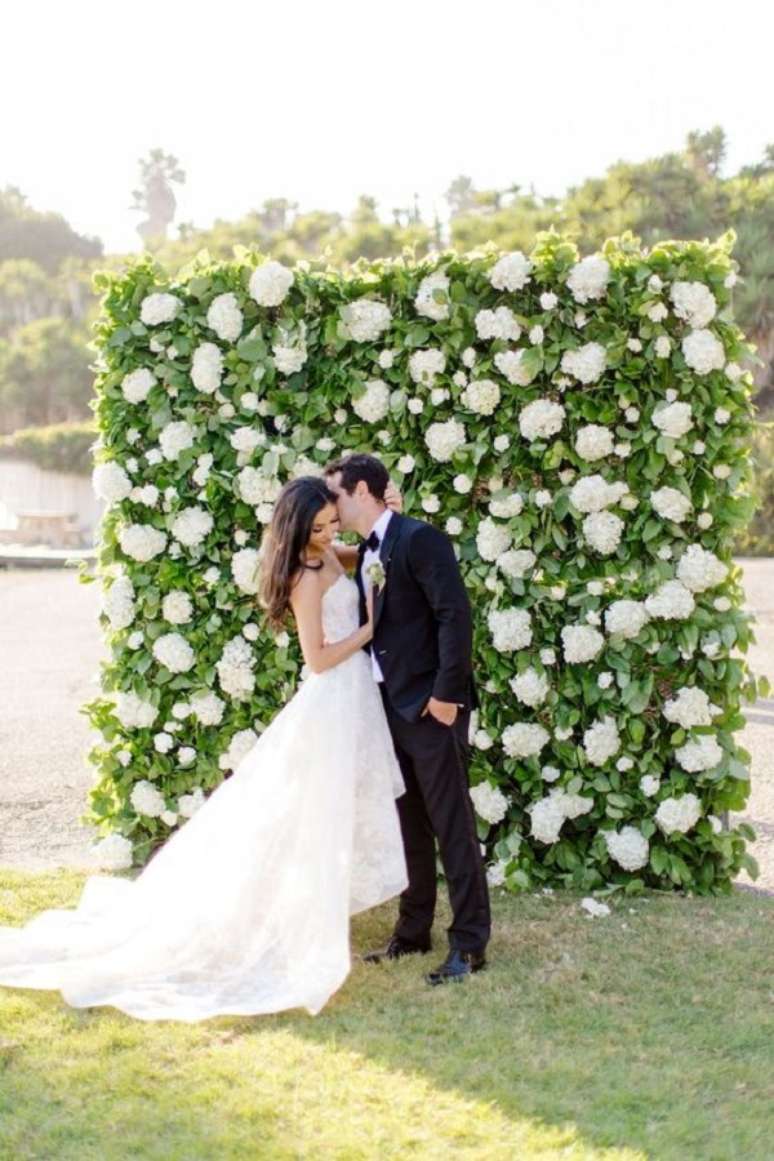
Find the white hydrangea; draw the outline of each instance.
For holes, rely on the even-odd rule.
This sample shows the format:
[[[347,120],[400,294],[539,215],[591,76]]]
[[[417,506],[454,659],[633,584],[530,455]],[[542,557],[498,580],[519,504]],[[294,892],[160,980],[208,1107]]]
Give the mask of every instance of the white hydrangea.
[[[436,514],[440,509],[441,505],[439,497],[434,493],[426,496],[422,499],[421,504],[424,511],[429,514]]]
[[[614,435],[607,427],[596,424],[588,424],[578,429],[574,443],[575,452],[582,458],[590,462],[611,456],[614,445]]]
[[[205,342],[196,347],[194,352],[192,362],[191,378],[194,385],[200,392],[207,394],[213,394],[219,389],[223,373],[223,355],[218,346],[210,342]]]
[[[680,580],[671,580],[663,583],[645,601],[646,612],[653,618],[673,619],[680,620],[689,618],[695,609],[695,602],[692,594]]]
[[[583,513],[591,513],[600,512],[609,506],[618,502],[627,490],[627,485],[621,482],[609,483],[601,474],[595,474],[588,476],[582,477],[574,484],[569,493],[569,498],[574,508]]]
[[[269,260],[255,270],[250,277],[249,286],[249,293],[258,305],[268,307],[274,307],[280,304],[286,297],[294,281],[294,275],[292,271],[280,263],[274,260]]]
[[[689,332],[683,339],[681,346],[684,358],[688,366],[700,375],[705,375],[715,370],[722,370],[725,364],[725,352],[722,344],[711,331],[704,329],[700,329]]]
[[[176,460],[181,452],[191,447],[194,441],[195,431],[191,424],[184,421],[173,421],[165,425],[159,436],[159,444],[163,457],[168,460]]]
[[[652,416],[652,423],[666,436],[677,439],[686,434],[693,426],[692,410],[690,404],[678,401],[657,407]]]
[[[121,384],[121,390],[127,402],[134,404],[144,402],[157,380],[151,371],[145,368],[138,368],[126,374],[123,378]]]
[[[436,271],[423,278],[414,301],[415,308],[419,314],[436,321],[441,321],[449,318],[450,311],[449,290],[450,280],[442,271]]]
[[[584,535],[590,546],[602,555],[609,555],[616,551],[625,527],[623,520],[615,514],[605,511],[588,514],[584,519],[582,526]]]
[[[611,910],[608,904],[597,900],[592,897],[585,897],[581,900],[580,907],[587,913],[589,917],[605,917],[611,915]]]
[[[723,760],[723,750],[713,735],[701,735],[696,738],[687,742],[676,750],[675,754],[678,764],[686,771],[692,773],[703,772],[714,768]]]
[[[207,324],[218,336],[222,341],[233,342],[239,338],[243,325],[243,316],[235,294],[231,292],[226,292],[215,297],[208,308],[207,317]]]
[[[530,614],[526,609],[506,608],[491,610],[487,619],[488,627],[491,634],[494,648],[499,652],[512,652],[519,649],[527,648],[532,643],[532,630]]]
[[[501,395],[499,384],[490,379],[471,380],[461,396],[461,401],[466,408],[478,414],[485,415],[492,415],[500,401]]]
[[[145,563],[164,551],[167,543],[166,533],[150,525],[132,524],[122,528],[119,534],[119,543],[122,550],[125,554],[133,559]]]
[[[584,304],[591,300],[597,300],[604,297],[611,274],[609,263],[599,255],[592,255],[584,258],[573,266],[567,278],[567,284],[576,302]]]
[[[373,379],[365,383],[365,393],[357,399],[353,399],[352,404],[353,411],[366,422],[375,423],[385,418],[389,411],[390,393],[388,385],[382,379]]]
[[[159,753],[166,754],[174,747],[174,739],[171,734],[161,731],[155,735],[153,740],[155,750]]]
[[[494,310],[484,309],[477,312],[474,322],[478,336],[481,340],[498,339],[506,341],[512,340],[517,341],[521,335],[522,329],[511,310],[505,306],[500,306]]]
[[[259,568],[259,552],[252,548],[244,548],[232,555],[231,564],[231,572],[238,587],[241,591],[252,595],[257,593],[259,584],[258,572]]]
[[[171,528],[172,535],[182,544],[188,547],[196,547],[202,543],[214,526],[214,521],[212,515],[204,509],[198,506],[191,506],[181,510],[174,519]]]
[[[495,824],[499,822],[505,817],[508,807],[508,801],[499,789],[488,782],[482,782],[470,789],[470,796],[478,816],[490,824]]]
[[[188,642],[178,633],[173,632],[162,635],[155,640],[152,647],[153,654],[157,661],[171,672],[176,673],[186,672],[192,668],[195,663],[195,654]]]
[[[220,755],[218,763],[220,770],[234,770],[253,747],[259,738],[253,729],[243,729],[234,734],[227,749]]]
[[[675,315],[679,318],[688,322],[689,326],[694,329],[703,328],[715,317],[717,305],[714,296],[706,285],[700,282],[677,281],[671,286],[670,295],[675,308]]]
[[[562,405],[541,397],[533,401],[525,406],[520,412],[518,421],[520,431],[523,437],[531,442],[540,439],[546,439],[556,434],[561,430],[565,416],[565,410]]]
[[[189,594],[182,590],[173,590],[166,594],[162,601],[162,617],[168,622],[174,624],[184,624],[190,622],[193,614],[193,603]]]
[[[98,870],[117,871],[131,868],[133,863],[133,850],[132,843],[122,835],[114,833],[93,844],[89,852],[89,864]]]
[[[425,442],[432,458],[438,462],[447,462],[451,460],[454,454],[466,442],[466,432],[463,424],[453,419],[443,422],[438,422],[430,425],[425,434]]]
[[[497,568],[511,580],[522,579],[529,570],[534,567],[537,559],[535,553],[528,549],[512,549],[498,556],[497,561]]]
[[[128,497],[133,489],[132,483],[124,468],[115,459],[111,461],[97,465],[92,472],[92,486],[96,495],[110,504],[117,503]]]
[[[256,467],[246,466],[238,473],[236,478],[238,494],[242,500],[251,505],[271,505],[276,501],[282,486],[279,480],[275,477],[266,475]]]
[[[509,519],[520,514],[523,510],[524,506],[524,500],[520,493],[514,492],[492,498],[489,504],[489,509],[492,515],[502,519]]]
[[[180,299],[169,293],[153,293],[144,297],[141,304],[140,313],[141,321],[146,325],[151,326],[175,320],[182,306]]]
[[[394,364],[396,353],[394,350],[386,348],[379,353],[378,359],[378,363],[381,369],[386,370],[391,368]]]
[[[191,712],[202,725],[211,726],[220,724],[222,720],[226,703],[211,691],[197,692],[190,698]]]
[[[629,825],[623,827],[619,832],[613,831],[604,831],[604,837],[608,852],[611,858],[626,871],[633,872],[647,866],[649,859],[649,842],[636,827]]]
[[[712,710],[713,706],[706,692],[696,687],[682,686],[677,691],[674,697],[666,702],[662,711],[665,718],[669,721],[680,725],[685,729],[689,729],[699,726],[708,726],[712,724]]]
[[[537,801],[527,808],[531,818],[531,836],[546,844],[550,844],[555,842],[559,839],[561,828],[566,819],[562,800],[555,796],[548,796]]]
[[[524,359],[527,352],[523,349],[502,351],[497,353],[494,358],[494,363],[497,368],[511,384],[526,387],[535,379],[536,371],[524,365]]]
[[[542,704],[548,694],[550,686],[548,680],[545,675],[540,673],[530,666],[529,668],[509,680],[510,687],[517,698],[525,704],[533,708]]]
[[[417,384],[432,386],[436,376],[444,372],[446,365],[446,358],[444,352],[439,349],[421,349],[413,352],[409,359],[409,372],[413,381]]]
[[[202,788],[198,787],[191,793],[180,796],[178,800],[178,811],[181,817],[186,818],[190,818],[204,805],[205,797]]]
[[[604,718],[596,721],[584,732],[583,739],[584,752],[588,761],[594,766],[602,766],[612,757],[619,752],[621,745],[620,736],[615,719],[606,715]]]
[[[340,311],[344,335],[356,342],[374,342],[391,326],[392,315],[386,304],[367,297],[363,297],[343,306]]]
[[[659,516],[679,524],[686,520],[692,509],[691,499],[678,489],[670,487],[663,487],[650,493],[650,502]]]
[[[539,755],[544,746],[548,743],[550,735],[545,728],[538,724],[521,722],[509,726],[503,731],[502,738],[503,748],[508,756],[518,758],[527,758]]]
[[[158,709],[150,702],[131,691],[119,691],[114,695],[115,701],[114,714],[125,729],[142,728],[148,728],[153,725],[158,715]]]
[[[463,495],[467,494],[472,490],[473,484],[473,480],[466,474],[462,473],[455,476],[453,480],[453,489],[459,494]]]
[[[275,344],[272,349],[275,368],[280,374],[291,375],[300,371],[306,363],[307,357],[307,351],[305,345],[292,346],[280,344]]]
[[[644,775],[639,782],[640,789],[644,796],[649,798],[655,796],[659,791],[661,784],[660,779],[654,775]]]
[[[677,569],[677,578],[692,592],[703,592],[723,582],[728,575],[728,566],[720,560],[716,555],[697,544],[691,544],[686,548],[681,557]]]
[[[514,292],[521,289],[531,280],[532,262],[520,251],[514,251],[501,256],[489,272],[489,279],[492,286],[497,290]]]
[[[131,804],[137,814],[149,817],[159,817],[166,809],[166,804],[163,796],[149,780],[141,780],[134,785],[130,797]]]
[[[129,626],[135,618],[135,607],[134,602],[135,592],[134,587],[129,577],[122,574],[115,579],[108,589],[101,593],[101,610],[108,618],[114,631],[120,630]]]
[[[561,637],[565,660],[569,663],[580,663],[592,660],[598,656],[604,645],[604,638],[598,630],[589,625],[567,625],[562,628]]]
[[[540,295],[540,306],[543,311],[549,311],[555,308],[558,302],[558,298],[556,294],[552,292],[545,292]]]
[[[496,524],[491,518],[487,517],[479,522],[476,537],[476,543],[479,556],[485,561],[495,561],[511,547],[512,535],[506,526]]]
[[[398,460],[397,467],[402,474],[408,474],[412,472],[416,465],[416,459],[411,455],[408,454],[403,456]]]
[[[617,634],[626,639],[631,639],[637,636],[648,622],[649,616],[644,604],[634,600],[623,599],[613,602],[604,615],[606,631],[610,634]]]
[[[255,677],[252,671],[256,659],[250,646],[240,634],[227,642],[216,665],[220,686],[224,692],[236,700],[249,700],[255,687]]]
[[[670,834],[676,832],[685,833],[693,827],[701,816],[701,806],[699,798],[694,793],[687,793],[679,797],[668,797],[659,804],[655,816],[655,820],[664,833]]]
[[[597,342],[590,342],[575,350],[564,351],[561,362],[561,370],[584,384],[595,382],[600,378],[606,368],[607,360],[605,348]]]

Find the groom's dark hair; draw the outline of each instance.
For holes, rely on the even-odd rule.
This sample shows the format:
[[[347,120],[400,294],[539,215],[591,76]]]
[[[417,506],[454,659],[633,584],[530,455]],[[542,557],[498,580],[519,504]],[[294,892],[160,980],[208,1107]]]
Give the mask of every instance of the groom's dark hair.
[[[348,495],[352,495],[358,483],[364,481],[373,497],[380,501],[384,500],[385,491],[389,482],[389,474],[381,461],[374,456],[363,453],[346,456],[327,465],[324,472],[325,477],[329,478],[341,472],[341,486]]]

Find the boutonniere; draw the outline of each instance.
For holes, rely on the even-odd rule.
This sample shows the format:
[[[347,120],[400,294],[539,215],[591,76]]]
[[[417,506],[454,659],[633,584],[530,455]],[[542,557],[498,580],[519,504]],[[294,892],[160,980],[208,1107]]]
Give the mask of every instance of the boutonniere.
[[[376,588],[377,592],[380,593],[386,582],[386,576],[383,564],[379,561],[373,561],[366,569],[366,575],[372,586]]]

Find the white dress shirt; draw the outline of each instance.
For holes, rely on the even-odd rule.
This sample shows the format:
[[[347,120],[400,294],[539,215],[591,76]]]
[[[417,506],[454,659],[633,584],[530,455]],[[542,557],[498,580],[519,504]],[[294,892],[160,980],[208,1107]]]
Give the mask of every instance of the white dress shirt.
[[[368,592],[371,583],[367,575],[367,569],[373,563],[380,560],[380,551],[392,513],[391,509],[385,509],[376,522],[371,530],[379,537],[380,545],[377,550],[366,548],[361,567],[361,576],[364,592]],[[376,652],[372,640],[371,657],[373,678],[377,682],[383,682],[384,678],[382,671],[376,656]]]

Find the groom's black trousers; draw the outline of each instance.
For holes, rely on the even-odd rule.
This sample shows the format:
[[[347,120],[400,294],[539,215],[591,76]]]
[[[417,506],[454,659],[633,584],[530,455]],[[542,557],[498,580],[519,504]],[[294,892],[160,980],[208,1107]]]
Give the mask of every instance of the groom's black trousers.
[[[379,685],[399,764],[406,784],[406,793],[396,800],[407,862],[409,885],[401,896],[395,934],[421,947],[429,947],[437,894],[435,836],[448,886],[453,918],[448,933],[450,947],[467,951],[483,951],[490,937],[491,923],[488,890],[468,781],[469,744],[468,739],[470,712],[460,712],[453,726],[447,728],[428,713],[416,723],[406,721],[393,709],[383,682]]]

